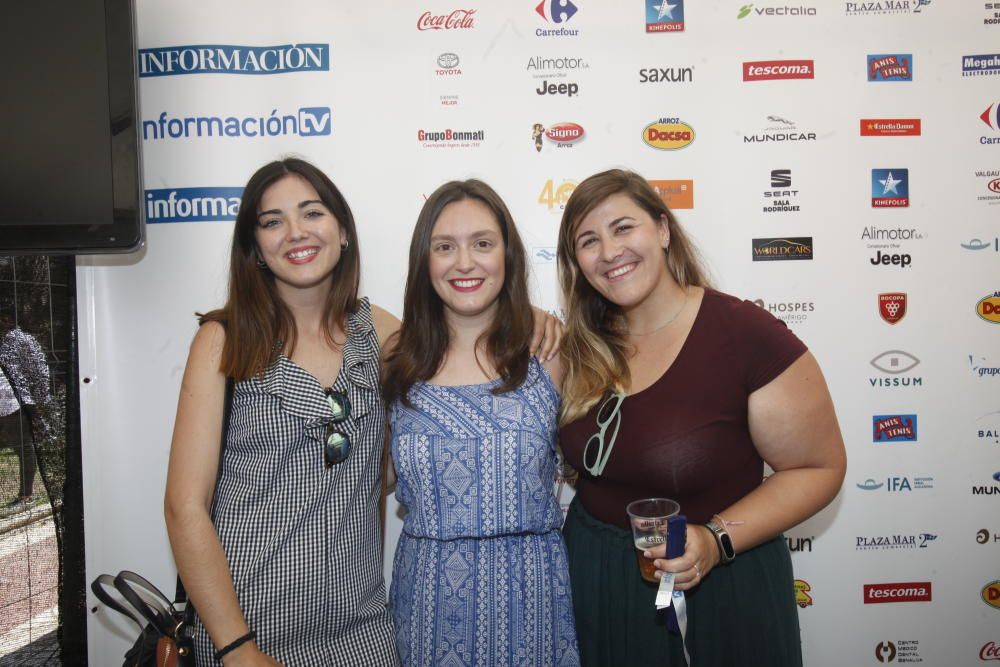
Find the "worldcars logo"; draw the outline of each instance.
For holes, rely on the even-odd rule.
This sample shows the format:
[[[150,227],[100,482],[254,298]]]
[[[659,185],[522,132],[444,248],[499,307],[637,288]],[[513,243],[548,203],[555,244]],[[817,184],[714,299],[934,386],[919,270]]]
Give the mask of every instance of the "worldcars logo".
[[[168,223],[212,221],[233,221],[236,217],[243,191],[243,187],[190,187],[184,188],[150,189],[145,191],[146,204],[145,209],[147,224]]]
[[[901,583],[865,584],[863,590],[864,604],[907,602],[930,602],[932,598],[932,582],[908,582]]]
[[[456,9],[447,14],[436,15],[428,11],[423,12],[417,20],[417,27],[418,31],[436,30],[456,30],[471,29],[475,28],[475,9]]]
[[[780,61],[755,61],[743,63],[743,82],[783,79],[814,79],[814,60],[782,60]]]
[[[258,75],[265,75],[315,71],[329,71],[329,44],[305,43],[268,46],[229,45],[198,45],[166,46],[138,50],[139,77],[152,77],[208,73]]]
[[[760,261],[813,260],[813,237],[791,237],[789,238],[758,238],[752,239],[752,261]]]
[[[643,141],[651,147],[660,150],[680,150],[690,145],[695,140],[695,132],[690,125],[678,118],[661,118],[646,126],[643,131]]]

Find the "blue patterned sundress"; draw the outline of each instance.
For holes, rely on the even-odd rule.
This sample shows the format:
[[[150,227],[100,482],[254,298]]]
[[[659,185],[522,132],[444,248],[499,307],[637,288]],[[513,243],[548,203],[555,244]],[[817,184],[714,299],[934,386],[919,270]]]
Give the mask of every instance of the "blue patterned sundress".
[[[395,556],[390,598],[400,658],[404,666],[443,667],[470,665],[577,666],[579,661],[569,584],[566,548],[560,531],[563,515],[552,490],[556,461],[555,443],[559,397],[547,373],[533,357],[523,386],[499,396],[490,392],[498,381],[477,385],[447,386],[419,383],[410,390],[411,408],[397,401],[391,409],[392,454],[398,478],[396,496],[407,512]]]

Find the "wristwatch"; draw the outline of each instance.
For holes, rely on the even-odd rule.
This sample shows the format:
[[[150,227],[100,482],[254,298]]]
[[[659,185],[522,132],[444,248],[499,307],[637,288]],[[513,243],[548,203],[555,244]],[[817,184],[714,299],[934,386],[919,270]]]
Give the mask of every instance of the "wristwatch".
[[[717,544],[720,557],[719,565],[724,565],[734,561],[736,554],[735,549],[730,535],[726,529],[718,524],[713,519],[704,524],[706,528],[708,528],[715,538]]]

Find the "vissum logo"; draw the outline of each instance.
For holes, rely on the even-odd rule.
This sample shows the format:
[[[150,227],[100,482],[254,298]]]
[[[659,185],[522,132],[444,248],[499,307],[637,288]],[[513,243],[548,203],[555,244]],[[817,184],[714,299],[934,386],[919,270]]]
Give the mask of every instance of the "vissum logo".
[[[170,117],[164,110],[156,120],[142,120],[143,139],[147,141],[196,137],[267,137],[291,135],[308,136],[330,135],[331,129],[331,111],[329,107],[302,107],[294,114],[278,115],[276,108],[267,116],[228,117],[208,116],[186,117]]]
[[[328,44],[306,43],[268,46],[222,45],[199,45],[171,46],[142,49],[138,51],[139,77],[150,77],[207,73],[265,75],[309,71],[329,71],[329,48]]]

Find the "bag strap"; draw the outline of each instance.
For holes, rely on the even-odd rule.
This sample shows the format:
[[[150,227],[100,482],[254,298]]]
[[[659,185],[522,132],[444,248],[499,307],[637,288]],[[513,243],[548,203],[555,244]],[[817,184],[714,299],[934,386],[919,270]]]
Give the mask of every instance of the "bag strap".
[[[219,464],[211,502],[212,513],[214,518],[215,499],[217,494],[220,480],[224,453],[226,447],[233,401],[235,383],[233,377],[226,377],[219,458]],[[188,598],[179,574],[176,581],[176,586],[174,604],[186,603]],[[188,622],[193,621],[193,608],[188,604],[185,610],[185,618]]]
[[[174,619],[175,611],[168,598],[153,584],[135,572],[123,570],[114,579],[114,586],[131,606],[145,618],[162,636],[174,637],[176,623]],[[144,597],[135,587],[146,593]]]
[[[126,616],[136,623],[141,630],[144,630],[145,626],[128,608],[121,604],[106,591],[106,588],[116,588],[114,578],[108,574],[101,574],[91,584],[91,589],[95,596],[104,604],[108,607]]]

